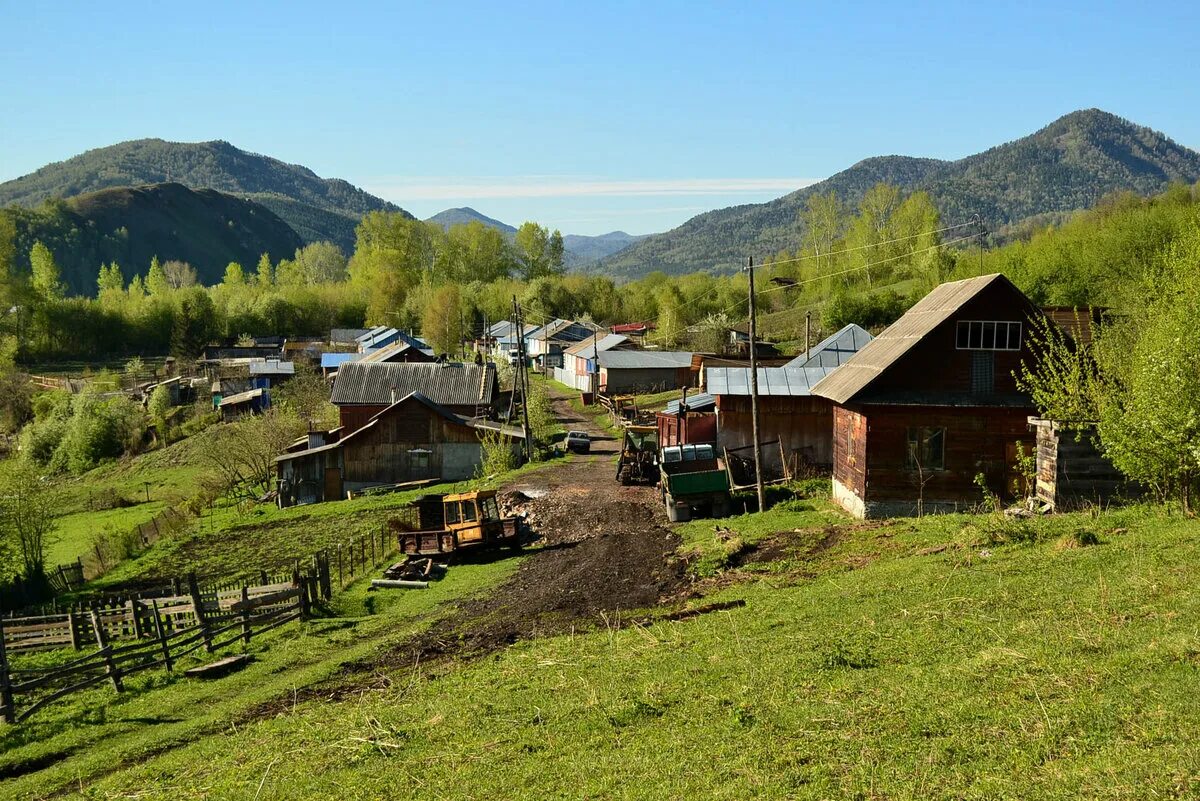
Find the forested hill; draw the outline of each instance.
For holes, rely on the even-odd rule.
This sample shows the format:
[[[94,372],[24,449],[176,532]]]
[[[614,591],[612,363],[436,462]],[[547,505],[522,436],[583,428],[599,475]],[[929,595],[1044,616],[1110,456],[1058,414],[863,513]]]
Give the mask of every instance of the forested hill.
[[[29,251],[36,240],[50,248],[61,271],[61,279],[71,294],[95,295],[98,266],[114,262],[122,266],[125,280],[145,271],[151,259],[187,261],[195,269],[200,283],[218,284],[228,263],[237,261],[251,271],[262,253],[269,253],[273,261],[291,257],[303,243],[295,231],[271,211],[258,203],[208,189],[192,190],[175,182],[147,186],[107,189],[28,209],[13,206],[0,211],[15,222],[18,271],[29,271]]]
[[[517,228],[485,215],[469,207],[447,209],[427,219],[426,221],[437,224],[446,230],[455,225],[463,225],[473,222],[478,222],[482,224],[499,230],[509,236],[516,235]]]
[[[1145,195],[1162,191],[1171,181],[1200,181],[1200,155],[1160,133],[1097,109],[1073,112],[1031,135],[955,161],[893,156],[866,159],[826,180],[767,203],[736,206],[699,215],[678,228],[648,238],[600,262],[596,271],[620,277],[636,277],[657,269],[676,274],[700,270],[728,271],[743,263],[746,256],[766,257],[784,249],[794,250],[803,244],[797,215],[811,196],[835,192],[844,203],[857,204],[866,190],[880,181],[930,193],[945,223],[965,222],[978,212],[991,230],[1039,215],[1089,208],[1107,193],[1126,189]]]
[[[354,247],[354,227],[366,212],[376,210],[403,211],[398,207],[339,179],[323,179],[309,169],[238,149],[227,142],[176,143],[157,139],[141,139],[92,150],[69,159],[47,165],[28,175],[0,184],[0,207],[11,204],[32,207],[49,198],[66,198],[106,188],[173,182],[195,189],[212,189],[257,201],[282,217],[305,242],[327,240],[335,242],[348,254]]]

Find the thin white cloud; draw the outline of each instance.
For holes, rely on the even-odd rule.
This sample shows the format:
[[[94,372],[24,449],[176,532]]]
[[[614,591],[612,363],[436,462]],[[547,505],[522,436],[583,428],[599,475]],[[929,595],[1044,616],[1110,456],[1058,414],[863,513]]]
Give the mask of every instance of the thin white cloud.
[[[580,179],[544,176],[522,176],[501,178],[442,177],[384,177],[362,181],[365,189],[379,195],[404,198],[410,201],[509,198],[702,196],[748,194],[757,195],[774,192],[785,193],[813,184],[819,179],[790,177],[780,178],[722,178],[615,180]]]

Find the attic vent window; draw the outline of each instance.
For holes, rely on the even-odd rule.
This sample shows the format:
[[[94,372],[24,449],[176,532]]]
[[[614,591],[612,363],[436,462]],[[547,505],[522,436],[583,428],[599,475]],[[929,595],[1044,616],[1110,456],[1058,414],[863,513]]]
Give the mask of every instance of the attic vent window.
[[[1021,322],[1005,321],[957,321],[956,348],[960,350],[1017,351],[1021,349]]]

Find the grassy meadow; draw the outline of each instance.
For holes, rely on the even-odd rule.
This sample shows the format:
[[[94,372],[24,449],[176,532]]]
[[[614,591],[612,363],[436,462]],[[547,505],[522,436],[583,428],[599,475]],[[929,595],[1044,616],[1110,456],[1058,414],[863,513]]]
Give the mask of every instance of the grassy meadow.
[[[1200,750],[1191,734],[1200,724],[1194,688],[1200,664],[1195,585],[1200,562],[1197,522],[1148,506],[1011,523],[991,516],[954,515],[869,523],[852,522],[821,498],[790,501],[765,514],[677,526],[703,601],[742,600],[745,606],[678,621],[654,620],[656,610],[635,610],[566,636],[519,642],[490,657],[390,669],[379,657],[408,633],[435,623],[446,603],[492,585],[515,567],[515,560],[455,569],[429,592],[368,596],[357,587],[338,599],[335,619],[313,621],[253,644],[261,659],[246,673],[207,685],[156,676],[119,699],[102,687],[4,733],[0,788],[10,797],[182,799],[387,798],[1186,798],[1200,793]]]

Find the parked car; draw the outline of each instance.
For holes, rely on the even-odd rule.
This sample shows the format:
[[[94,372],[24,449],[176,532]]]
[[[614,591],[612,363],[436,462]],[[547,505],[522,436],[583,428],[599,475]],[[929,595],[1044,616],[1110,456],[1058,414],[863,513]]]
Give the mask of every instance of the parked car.
[[[576,431],[570,431],[567,435],[565,441],[565,448],[570,452],[586,454],[590,452],[590,436],[586,432]]]

